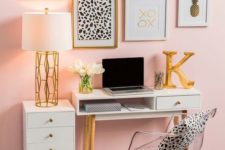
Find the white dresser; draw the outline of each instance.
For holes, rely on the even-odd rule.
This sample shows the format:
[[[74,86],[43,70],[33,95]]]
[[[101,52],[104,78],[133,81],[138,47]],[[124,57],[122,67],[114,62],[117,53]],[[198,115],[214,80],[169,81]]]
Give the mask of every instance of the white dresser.
[[[75,111],[73,107],[68,100],[59,100],[58,106],[54,107],[44,108],[36,107],[34,101],[23,101],[23,126],[24,150],[75,150]]]

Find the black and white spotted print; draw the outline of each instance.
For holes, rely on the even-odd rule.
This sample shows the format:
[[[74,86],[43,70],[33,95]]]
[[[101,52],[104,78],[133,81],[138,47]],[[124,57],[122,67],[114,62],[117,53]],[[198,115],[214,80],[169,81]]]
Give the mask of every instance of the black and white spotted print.
[[[215,113],[216,113],[216,109],[214,109],[209,111],[197,113],[193,115],[187,117],[181,121],[179,125],[176,125],[170,132],[169,131],[170,135],[167,136],[163,138],[163,139],[158,146],[159,150],[185,150],[193,141],[198,134],[203,133],[207,122],[209,118],[214,117]],[[175,136],[171,136],[172,133]]]
[[[78,0],[78,40],[110,40],[112,37],[112,0]]]

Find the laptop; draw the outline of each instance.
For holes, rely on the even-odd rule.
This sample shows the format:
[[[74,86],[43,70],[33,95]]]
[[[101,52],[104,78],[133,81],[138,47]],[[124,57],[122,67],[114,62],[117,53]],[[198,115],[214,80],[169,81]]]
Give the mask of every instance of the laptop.
[[[146,94],[153,93],[153,90],[145,86],[144,85],[144,58],[142,57],[136,57],[134,58],[119,58],[107,59],[103,59],[102,63],[105,70],[103,74],[103,88],[108,94],[113,95],[117,95],[138,94]]]

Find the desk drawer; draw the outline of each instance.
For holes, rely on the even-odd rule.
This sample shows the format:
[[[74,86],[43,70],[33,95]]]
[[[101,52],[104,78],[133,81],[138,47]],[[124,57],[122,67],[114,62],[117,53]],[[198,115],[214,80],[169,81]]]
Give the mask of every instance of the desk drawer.
[[[72,142],[74,141],[74,127],[61,127],[59,128],[43,128],[31,129],[27,129],[27,134],[26,139],[27,143],[47,143],[52,142],[50,143],[55,143],[63,141]]]
[[[70,126],[74,126],[75,118],[75,113],[73,112],[63,112],[57,113],[58,112],[54,113],[31,113],[27,114],[27,128],[34,128],[51,127],[59,127]]]
[[[159,110],[164,110],[176,109],[180,110],[178,109],[183,109],[200,108],[201,106],[200,95],[193,95],[189,96],[175,96],[161,97],[157,97],[156,109]]]
[[[48,143],[32,144],[28,144],[27,146],[27,150],[72,150],[76,149],[74,147],[74,143],[72,142],[60,141],[62,142],[54,143]]]

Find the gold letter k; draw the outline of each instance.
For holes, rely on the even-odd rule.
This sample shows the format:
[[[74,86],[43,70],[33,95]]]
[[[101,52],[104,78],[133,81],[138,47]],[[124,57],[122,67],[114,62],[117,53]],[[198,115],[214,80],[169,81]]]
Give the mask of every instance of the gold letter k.
[[[194,85],[194,81],[191,81],[186,78],[185,74],[181,71],[180,67],[192,56],[195,54],[192,52],[184,52],[184,56],[185,55],[177,64],[173,66],[172,62],[172,58],[174,54],[175,55],[178,53],[175,51],[163,51],[163,52],[166,56],[166,77],[164,85],[165,88],[176,88],[176,87],[172,82],[171,75],[172,77],[172,72],[176,73],[178,76],[181,83],[184,88],[188,89],[193,87]]]

